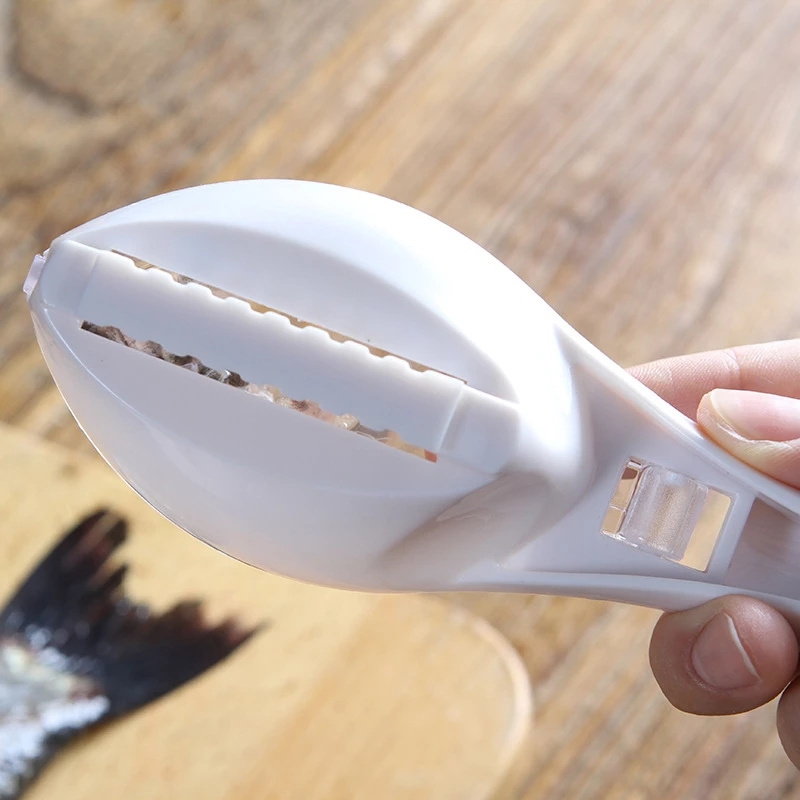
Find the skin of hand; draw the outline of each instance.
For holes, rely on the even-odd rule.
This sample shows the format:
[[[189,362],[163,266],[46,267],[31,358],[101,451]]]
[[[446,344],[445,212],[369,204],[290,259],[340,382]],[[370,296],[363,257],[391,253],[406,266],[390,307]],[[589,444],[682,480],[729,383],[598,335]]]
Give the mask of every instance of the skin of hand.
[[[680,710],[703,715],[729,715],[751,710],[781,695],[777,717],[778,732],[784,749],[796,767],[800,768],[800,678],[798,674],[798,638],[787,620],[778,611],[760,601],[742,596],[726,596],[689,611],[664,614],[656,625],[651,639],[650,662],[655,677],[668,700]],[[792,487],[800,488],[800,340],[789,340],[666,359],[630,369],[631,374],[697,423],[703,433],[742,461]]]

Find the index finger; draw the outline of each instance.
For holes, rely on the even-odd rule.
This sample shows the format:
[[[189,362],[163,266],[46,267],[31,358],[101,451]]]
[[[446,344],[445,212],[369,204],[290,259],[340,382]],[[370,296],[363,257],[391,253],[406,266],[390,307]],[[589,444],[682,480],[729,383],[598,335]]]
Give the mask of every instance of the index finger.
[[[703,396],[715,388],[737,389],[762,392],[800,398],[800,338],[762,344],[748,345],[721,350],[668,358],[633,367],[628,372],[690,418],[695,419],[697,408]]]

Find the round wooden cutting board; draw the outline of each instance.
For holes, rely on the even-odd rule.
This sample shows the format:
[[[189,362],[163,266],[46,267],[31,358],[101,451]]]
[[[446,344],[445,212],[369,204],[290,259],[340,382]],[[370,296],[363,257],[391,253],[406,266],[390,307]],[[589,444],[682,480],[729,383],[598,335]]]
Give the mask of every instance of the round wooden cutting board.
[[[31,800],[96,800],[100,798],[224,800],[483,800],[514,797],[530,741],[531,701],[527,675],[511,646],[484,622],[437,599],[403,595],[372,595],[323,589],[268,575],[229,559],[184,534],[154,512],[99,460],[77,456],[16,431],[0,426],[0,576],[6,597],[60,534],[83,514],[105,505],[130,519],[131,537],[119,554],[132,565],[127,589],[134,599],[160,608],[187,597],[203,598],[211,618],[233,614],[250,623],[267,621],[270,625],[223,663],[171,695],[80,740],[63,752],[26,795]]]

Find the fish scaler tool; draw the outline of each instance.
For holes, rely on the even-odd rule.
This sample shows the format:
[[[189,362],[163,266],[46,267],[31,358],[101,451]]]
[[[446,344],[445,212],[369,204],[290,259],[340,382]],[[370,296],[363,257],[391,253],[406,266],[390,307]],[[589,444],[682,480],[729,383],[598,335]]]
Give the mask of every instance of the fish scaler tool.
[[[730,592],[757,596],[800,619],[800,494],[737,461],[701,435],[696,426],[582,338],[519,278],[478,245],[439,221],[390,199],[347,188],[299,181],[267,180],[224,183],[181,190],[119,209],[66,233],[35,259],[25,285],[39,345],[69,409],[102,456],[145,500],[178,526],[226,553],[264,569],[318,584],[377,591],[488,590],[573,595],[679,610]]]

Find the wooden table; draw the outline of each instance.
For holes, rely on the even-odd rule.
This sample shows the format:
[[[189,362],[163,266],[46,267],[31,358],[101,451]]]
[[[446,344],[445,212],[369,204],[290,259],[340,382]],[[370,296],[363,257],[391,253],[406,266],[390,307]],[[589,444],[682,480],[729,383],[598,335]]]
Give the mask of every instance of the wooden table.
[[[263,176],[313,178],[378,191],[431,212],[483,244],[522,276],[582,333],[625,365],[671,353],[800,335],[800,2],[796,0],[494,0],[154,0],[9,0],[0,7],[0,115],[0,419],[79,450],[89,447],[66,413],[35,347],[19,287],[32,256],[62,231],[101,212],[166,189],[220,179]],[[733,719],[707,720],[681,715],[661,698],[647,669],[647,640],[655,615],[646,610],[564,599],[486,595],[456,598],[491,621],[512,640],[525,659],[537,696],[536,746],[525,798],[604,798],[800,798],[800,781],[779,748],[773,728],[774,707]]]

